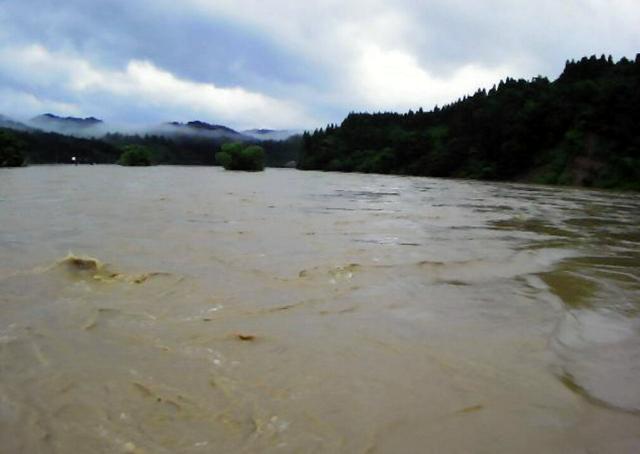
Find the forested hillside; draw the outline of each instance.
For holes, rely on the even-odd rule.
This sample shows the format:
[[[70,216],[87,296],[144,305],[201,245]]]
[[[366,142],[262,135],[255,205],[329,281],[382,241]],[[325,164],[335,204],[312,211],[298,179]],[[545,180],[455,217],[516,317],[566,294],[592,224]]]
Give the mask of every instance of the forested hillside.
[[[215,155],[223,144],[230,141],[227,139],[214,139],[202,136],[176,135],[172,136],[150,135],[127,135],[115,133],[105,135],[99,138],[82,138],[34,129],[21,130],[0,126],[0,166],[19,166],[24,164],[79,163],[116,163],[127,146],[143,146],[148,152],[154,164],[197,165],[215,165]],[[266,152],[266,165],[272,167],[283,167],[292,161],[297,160],[301,144],[300,136],[293,136],[283,141],[269,141],[259,142]],[[71,161],[74,156],[77,161]]]
[[[449,105],[426,112],[421,109],[403,114],[393,113],[352,113],[340,124],[303,135],[303,151],[298,165],[300,169],[367,172],[497,180],[514,180],[640,190],[640,54],[633,62],[625,58],[616,63],[609,57],[592,57],[568,62],[560,77],[552,82],[543,76],[528,80],[507,79],[488,91],[482,90]]]

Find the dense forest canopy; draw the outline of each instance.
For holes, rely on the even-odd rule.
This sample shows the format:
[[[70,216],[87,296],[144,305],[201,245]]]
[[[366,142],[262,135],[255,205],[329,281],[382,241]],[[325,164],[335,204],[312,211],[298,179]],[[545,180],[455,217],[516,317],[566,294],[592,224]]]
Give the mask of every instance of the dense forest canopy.
[[[592,57],[568,62],[559,78],[553,82],[543,77],[526,80],[506,79],[488,91],[482,90],[449,105],[426,112],[421,109],[403,114],[393,113],[352,113],[339,125],[331,125],[303,136],[303,150],[298,165],[299,169],[381,173],[502,180],[518,180],[554,184],[571,184],[609,188],[640,189],[640,55],[633,61],[624,58],[615,64],[611,57]]]
[[[107,134],[99,138],[82,138],[37,130],[19,130],[7,128],[0,128],[0,156],[12,156],[10,161],[8,157],[0,159],[0,165],[15,165],[16,161],[33,164],[71,163],[74,156],[77,163],[115,164],[127,148],[133,146],[143,147],[149,152],[151,162],[155,164],[196,165],[216,165],[215,155],[226,141],[213,139],[196,135],[177,135],[173,136],[151,135],[128,135],[117,133]],[[298,155],[301,148],[301,136],[294,136],[282,141],[255,141],[265,150],[265,165],[272,167],[283,167],[298,159]]]

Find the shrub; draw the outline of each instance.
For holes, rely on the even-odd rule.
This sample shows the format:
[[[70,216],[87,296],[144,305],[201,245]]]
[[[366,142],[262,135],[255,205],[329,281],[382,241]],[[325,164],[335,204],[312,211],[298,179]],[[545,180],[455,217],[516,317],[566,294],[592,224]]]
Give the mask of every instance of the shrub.
[[[264,170],[265,164],[265,153],[262,147],[255,145],[246,145],[235,142],[223,144],[220,152],[216,153],[215,157],[217,162],[227,170],[258,171]]]
[[[215,155],[215,157],[216,161],[226,169],[230,168],[232,164],[232,155],[227,152],[220,152]]]
[[[122,148],[123,151],[118,161],[118,164],[124,166],[148,166],[152,165],[151,152],[147,147],[139,145],[127,145]]]

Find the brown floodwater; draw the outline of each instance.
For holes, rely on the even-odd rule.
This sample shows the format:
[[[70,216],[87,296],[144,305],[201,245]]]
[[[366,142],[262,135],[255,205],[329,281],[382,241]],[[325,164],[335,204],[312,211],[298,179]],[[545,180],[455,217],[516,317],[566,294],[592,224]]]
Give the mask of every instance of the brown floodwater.
[[[276,170],[247,174],[206,167],[37,166],[0,171],[0,453],[415,453],[419,452],[478,453],[640,453],[640,200],[637,195],[564,188],[386,176]]]

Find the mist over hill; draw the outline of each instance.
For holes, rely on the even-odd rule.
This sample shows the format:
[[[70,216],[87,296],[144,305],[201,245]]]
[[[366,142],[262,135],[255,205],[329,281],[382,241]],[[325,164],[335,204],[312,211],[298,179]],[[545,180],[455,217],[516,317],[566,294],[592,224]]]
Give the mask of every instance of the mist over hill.
[[[172,121],[150,126],[120,124],[111,124],[95,117],[64,117],[49,113],[45,113],[22,122],[0,114],[0,127],[24,131],[36,130],[86,138],[99,138],[109,134],[144,135],[150,135],[171,137],[178,136],[191,136],[225,141],[230,140],[245,142],[258,141],[280,141],[302,132],[289,130],[253,129],[242,131],[238,131],[227,126],[196,120],[186,122]]]
[[[47,112],[23,123],[0,115],[0,147],[9,147],[13,150],[19,149],[27,163],[38,164],[61,163],[116,163],[125,147],[137,144],[148,149],[154,164],[197,165],[215,165],[215,155],[223,144],[229,142],[258,143],[265,149],[267,166],[280,167],[296,162],[301,145],[300,138],[282,134],[287,140],[271,140],[263,136],[259,139],[222,125],[217,125],[195,120],[185,123],[175,121],[149,127],[123,126],[113,126],[98,118],[62,117]],[[276,136],[279,131],[272,131]]]
[[[258,129],[251,129],[242,131],[242,135],[249,136],[257,140],[264,141],[272,140],[274,141],[285,140],[292,136],[303,133],[302,131],[284,130]]]
[[[103,121],[94,117],[81,118],[75,117],[61,117],[51,113],[44,113],[29,120],[29,125],[35,128],[48,132],[85,137],[98,136],[106,132]]]
[[[11,130],[26,131],[33,130],[33,128],[23,123],[10,118],[4,115],[0,114],[0,128],[13,129]]]

